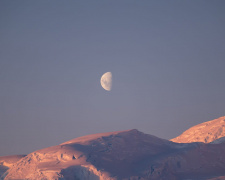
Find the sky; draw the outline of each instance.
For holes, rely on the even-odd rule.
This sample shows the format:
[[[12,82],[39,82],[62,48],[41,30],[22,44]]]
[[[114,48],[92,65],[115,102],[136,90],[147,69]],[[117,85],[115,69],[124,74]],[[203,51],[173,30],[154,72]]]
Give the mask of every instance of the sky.
[[[16,154],[26,154],[39,149],[59,144],[74,138],[89,134],[134,129],[166,139],[172,139],[194,125],[220,117],[225,115],[225,1],[221,0],[185,0],[155,1],[143,0],[139,1],[135,0],[79,0],[75,1],[49,0],[32,1],[28,0],[0,0],[0,156]],[[104,90],[100,84],[100,78],[106,72],[112,72],[113,84],[111,92]]]

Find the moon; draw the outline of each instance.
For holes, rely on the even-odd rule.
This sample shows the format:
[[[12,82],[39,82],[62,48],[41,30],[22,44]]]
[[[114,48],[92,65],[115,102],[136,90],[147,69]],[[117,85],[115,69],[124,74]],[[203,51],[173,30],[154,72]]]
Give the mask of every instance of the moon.
[[[108,72],[104,73],[101,77],[100,81],[102,88],[108,91],[110,91],[112,88],[112,73],[111,72]]]

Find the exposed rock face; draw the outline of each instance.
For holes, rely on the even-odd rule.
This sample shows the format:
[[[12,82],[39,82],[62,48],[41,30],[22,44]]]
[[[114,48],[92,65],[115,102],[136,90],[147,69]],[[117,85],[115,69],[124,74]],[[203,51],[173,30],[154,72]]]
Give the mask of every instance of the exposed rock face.
[[[12,166],[0,177],[5,180],[10,179],[50,180],[55,179],[61,180],[65,179],[72,180],[160,180],[166,180],[171,179],[175,180],[186,179],[213,179],[225,176],[225,142],[211,144],[197,143],[175,143],[167,140],[161,139],[151,135],[145,134],[134,129],[132,130],[108,133],[90,135],[74,139],[59,145],[36,151],[22,158]]]
[[[209,143],[215,140],[225,136],[225,116],[217,119],[212,120],[207,122],[202,123],[192,127],[184,132],[179,136],[173,139],[171,139],[171,141],[179,143],[183,143],[200,142]]]

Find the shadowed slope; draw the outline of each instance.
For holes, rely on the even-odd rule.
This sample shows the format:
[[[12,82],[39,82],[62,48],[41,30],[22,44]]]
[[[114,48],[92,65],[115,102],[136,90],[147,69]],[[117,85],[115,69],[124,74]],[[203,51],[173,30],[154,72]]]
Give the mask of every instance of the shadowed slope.
[[[142,133],[136,130],[129,130],[127,131],[123,131],[90,135],[74,139],[56,146],[36,151],[28,155],[20,161],[18,162],[16,166],[11,168],[7,173],[5,179],[16,178],[28,178],[32,179],[45,178],[51,179],[56,178],[61,178],[71,176],[72,169],[77,174],[77,178],[83,178],[85,177],[90,179],[94,177],[94,175],[101,179],[106,179],[123,178],[136,175],[136,174],[140,173],[136,171],[136,164],[139,164],[140,171],[143,160],[144,165],[149,163],[145,159],[151,159],[173,153],[176,148],[172,147],[175,143]],[[86,177],[88,173],[89,171],[90,177]]]
[[[225,175],[225,169],[224,165],[225,161],[225,143],[214,144],[194,143],[186,144],[180,143],[176,143],[134,130],[123,131],[108,133],[97,134],[85,136],[68,141],[59,145],[39,150],[32,153],[21,159],[2,176],[2,179],[65,179],[106,180],[126,180],[130,179],[135,180],[146,180],[150,179],[154,180],[161,179],[183,179],[187,178],[196,179],[206,179]]]

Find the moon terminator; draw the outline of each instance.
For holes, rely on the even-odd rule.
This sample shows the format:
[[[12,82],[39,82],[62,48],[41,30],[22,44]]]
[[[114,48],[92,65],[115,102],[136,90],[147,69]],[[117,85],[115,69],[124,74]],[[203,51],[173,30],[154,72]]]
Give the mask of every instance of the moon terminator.
[[[107,72],[103,74],[100,81],[101,85],[103,88],[104,89],[108,91],[110,91],[112,88],[112,73],[111,72]]]

